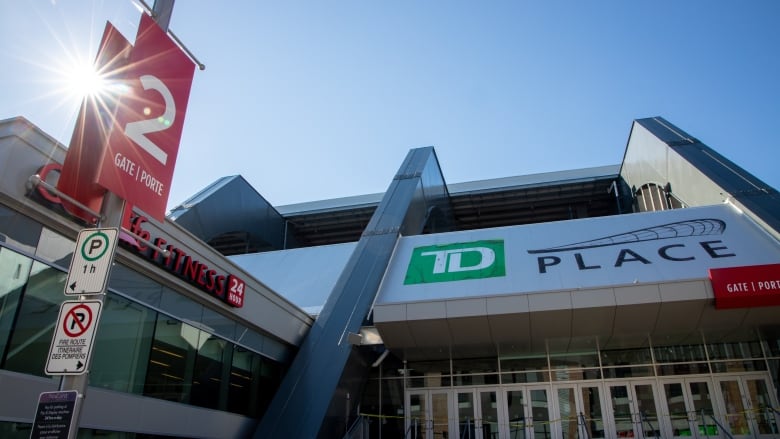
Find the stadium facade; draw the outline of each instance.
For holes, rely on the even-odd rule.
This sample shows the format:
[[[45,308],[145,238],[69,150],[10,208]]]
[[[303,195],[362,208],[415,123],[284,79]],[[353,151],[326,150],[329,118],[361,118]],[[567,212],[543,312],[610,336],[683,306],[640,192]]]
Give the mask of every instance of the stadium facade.
[[[433,147],[411,149],[385,193],[273,207],[240,176],[223,177],[172,210],[163,224],[136,210],[128,213],[97,332],[80,425],[82,437],[281,437],[444,438],[778,437],[778,382],[780,375],[780,196],[777,191],[659,116],[633,121],[621,164],[447,185]],[[0,436],[28,438],[40,393],[59,389],[60,377],[44,371],[78,231],[90,226],[69,215],[57,196],[34,179],[55,183],[67,149],[25,119],[0,121]],[[241,281],[241,301],[230,295],[231,284]]]

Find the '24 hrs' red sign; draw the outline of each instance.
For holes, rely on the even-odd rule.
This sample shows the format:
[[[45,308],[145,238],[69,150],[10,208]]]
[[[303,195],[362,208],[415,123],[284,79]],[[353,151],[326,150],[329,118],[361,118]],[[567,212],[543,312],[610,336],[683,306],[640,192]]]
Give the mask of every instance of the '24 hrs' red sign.
[[[148,15],[142,14],[137,37],[132,49],[125,79],[129,90],[121,99],[113,128],[103,154],[97,179],[98,184],[113,192],[158,220],[163,222],[182,131],[195,65],[186,55]]]

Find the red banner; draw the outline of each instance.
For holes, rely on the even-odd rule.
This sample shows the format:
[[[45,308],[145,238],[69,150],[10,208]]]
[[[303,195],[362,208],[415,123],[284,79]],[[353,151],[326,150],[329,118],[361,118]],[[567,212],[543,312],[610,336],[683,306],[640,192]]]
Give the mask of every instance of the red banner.
[[[164,218],[195,66],[187,56],[148,15],[142,14],[138,33],[124,77],[130,90],[122,97],[108,143],[100,161],[97,183],[139,208],[149,215],[162,222]]]
[[[58,189],[96,212],[100,211],[105,190],[96,184],[99,165],[117,108],[117,97],[109,93],[84,97],[57,184]],[[119,80],[127,63],[132,46],[112,24],[107,22],[96,59],[95,67],[106,83]],[[83,219],[89,223],[94,223],[96,219],[93,215],[62,199],[62,205],[70,213]]]
[[[710,269],[709,274],[715,297],[716,308],[722,309],[733,308],[767,306],[775,306],[780,305],[780,264],[763,265]]]

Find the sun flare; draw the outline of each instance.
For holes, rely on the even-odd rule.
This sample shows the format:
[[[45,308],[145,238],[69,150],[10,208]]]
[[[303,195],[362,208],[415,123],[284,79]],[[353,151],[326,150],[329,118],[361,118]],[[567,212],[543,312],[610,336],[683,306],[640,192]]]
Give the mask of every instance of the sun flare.
[[[102,75],[98,72],[92,64],[86,63],[78,63],[70,67],[65,73],[65,82],[70,93],[77,97],[94,97],[103,93],[106,87],[106,82]]]

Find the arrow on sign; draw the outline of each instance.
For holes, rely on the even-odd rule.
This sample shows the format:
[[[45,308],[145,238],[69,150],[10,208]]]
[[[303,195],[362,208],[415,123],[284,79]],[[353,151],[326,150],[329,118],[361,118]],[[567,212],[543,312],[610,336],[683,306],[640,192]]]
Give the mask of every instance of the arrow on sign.
[[[70,291],[75,291],[77,281],[76,283],[75,281],[68,287],[72,290]]]
[[[84,365],[81,361],[78,361],[76,367],[77,365],[77,370],[81,369]]]

